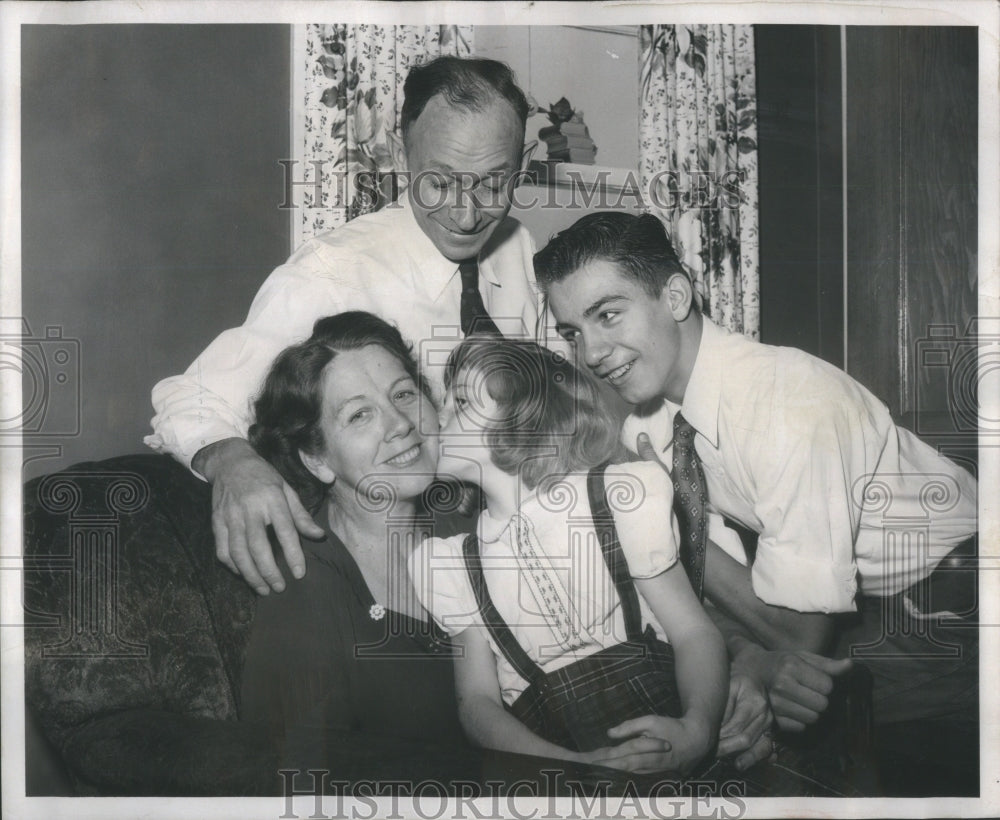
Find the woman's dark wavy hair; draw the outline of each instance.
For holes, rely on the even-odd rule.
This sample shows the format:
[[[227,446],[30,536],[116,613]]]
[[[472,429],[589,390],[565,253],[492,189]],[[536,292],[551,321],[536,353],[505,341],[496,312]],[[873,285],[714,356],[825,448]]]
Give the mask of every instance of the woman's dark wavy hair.
[[[504,472],[520,476],[529,490],[537,487],[543,480],[589,469],[624,453],[618,440],[618,414],[593,380],[578,369],[560,353],[548,350],[531,341],[499,339],[494,335],[469,336],[453,350],[445,369],[445,383],[449,390],[456,379],[465,374],[468,391],[486,390],[499,407],[499,418],[485,420],[488,431],[486,437],[493,463]]]
[[[320,425],[323,406],[323,375],[326,367],[340,353],[373,345],[379,346],[397,359],[429,399],[429,388],[419,373],[409,345],[405,342],[397,329],[373,314],[361,311],[350,311],[317,320],[309,338],[282,351],[275,360],[254,403],[254,421],[249,430],[248,440],[258,453],[273,465],[298,494],[306,509],[317,512],[326,496],[328,487],[311,474],[302,462],[298,451],[312,454],[321,452],[325,446]]]

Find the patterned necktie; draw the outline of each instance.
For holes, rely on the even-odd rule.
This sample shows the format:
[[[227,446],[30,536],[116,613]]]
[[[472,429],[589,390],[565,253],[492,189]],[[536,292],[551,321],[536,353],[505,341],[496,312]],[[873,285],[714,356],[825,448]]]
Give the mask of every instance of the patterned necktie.
[[[460,309],[460,318],[462,334],[467,336],[474,332],[501,334],[498,328],[488,313],[483,302],[479,289],[479,272],[477,259],[469,259],[459,263],[459,269],[462,287]]]
[[[696,595],[701,599],[703,595],[704,568],[707,533],[707,494],[703,469],[695,448],[695,430],[678,411],[674,418],[673,430],[672,473],[675,494],[673,508],[678,520],[681,542],[679,547],[680,557]]]

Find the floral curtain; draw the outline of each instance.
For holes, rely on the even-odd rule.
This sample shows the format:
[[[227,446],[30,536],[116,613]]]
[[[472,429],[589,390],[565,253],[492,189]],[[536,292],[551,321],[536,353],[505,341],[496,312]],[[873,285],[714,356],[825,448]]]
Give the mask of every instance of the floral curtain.
[[[299,92],[302,108],[294,190],[298,206],[294,240],[296,246],[308,238],[382,206],[395,191],[385,130],[398,128],[403,98],[403,85],[410,66],[442,55],[469,56],[474,36],[471,26],[394,26],[323,24],[308,24],[298,36],[304,41],[295,45],[304,69]]]
[[[756,97],[753,30],[751,25],[650,25],[640,27],[640,96],[639,159],[642,190],[647,193],[649,209],[665,222],[681,259],[695,280],[702,299],[714,321],[732,330],[756,338],[759,334]]]

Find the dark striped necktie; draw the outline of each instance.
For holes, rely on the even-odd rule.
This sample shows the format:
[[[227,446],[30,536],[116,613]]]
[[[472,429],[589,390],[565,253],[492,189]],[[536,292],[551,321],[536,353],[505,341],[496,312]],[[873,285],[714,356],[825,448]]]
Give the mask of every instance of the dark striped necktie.
[[[462,334],[467,336],[474,332],[501,335],[497,326],[486,310],[479,288],[479,272],[477,259],[469,259],[459,263],[459,269],[462,287],[460,309],[460,318]]]
[[[707,492],[703,469],[695,448],[695,428],[677,411],[673,426],[672,471],[674,490],[673,508],[678,520],[680,535],[679,553],[681,562],[685,569],[696,595],[701,599],[703,595],[705,555],[707,538]]]

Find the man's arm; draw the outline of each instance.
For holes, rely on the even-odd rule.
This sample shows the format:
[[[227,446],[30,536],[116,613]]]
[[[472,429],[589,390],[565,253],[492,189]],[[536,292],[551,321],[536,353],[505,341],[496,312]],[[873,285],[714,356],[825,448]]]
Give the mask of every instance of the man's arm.
[[[263,595],[270,587],[280,592],[285,583],[276,567],[266,529],[272,525],[294,574],[304,568],[297,530],[308,537],[321,538],[323,533],[304,510],[294,492],[267,462],[258,456],[245,440],[251,409],[251,401],[276,355],[290,344],[309,335],[316,318],[340,311],[329,283],[302,263],[288,263],[271,274],[257,295],[243,326],[225,331],[208,346],[184,374],[163,380],[153,389],[154,433],[145,443],[187,465],[213,485],[213,523],[218,558]]]
[[[708,609],[724,637],[731,656],[733,677],[746,676],[755,681],[766,690],[779,727],[786,730],[797,731],[816,721],[828,706],[828,698],[834,686],[834,678],[850,669],[851,660],[833,660],[823,657],[833,632],[832,617],[821,613],[801,613],[764,604],[753,593],[748,569],[731,558],[710,541],[706,557],[706,592],[716,605]]]
[[[754,639],[768,650],[799,649],[820,653],[825,652],[833,633],[833,618],[827,614],[814,612],[800,612],[783,607],[766,604],[753,591],[750,569],[740,564],[710,541],[706,549],[705,591],[710,600],[728,616],[742,624]]]
[[[719,609],[709,610],[725,639],[731,658],[730,695],[741,694],[743,704],[740,710],[728,709],[723,728],[734,740],[719,745],[730,753],[744,752],[744,757],[762,744],[756,723],[748,733],[747,728],[761,709],[754,705],[754,691],[764,690],[780,727],[796,731],[815,721],[826,708],[834,677],[850,668],[850,661],[831,661],[816,653],[826,650],[833,631],[833,618],[823,613],[798,611],[765,603],[754,592],[750,571],[709,540],[706,551],[705,596]],[[645,460],[660,461],[647,435],[639,434],[635,449]]]
[[[779,371],[774,391],[782,399],[774,402],[766,429],[738,443],[745,468],[751,470],[755,496],[752,505],[762,527],[755,558],[750,570],[710,546],[707,556],[706,591],[714,603],[743,626],[747,634],[729,633],[728,642],[734,669],[755,677],[765,688],[780,727],[797,730],[814,721],[827,708],[835,677],[849,670],[851,661],[825,658],[834,628],[832,613],[852,610],[857,587],[854,545],[861,508],[854,495],[861,480],[875,471],[888,432],[876,414],[869,413],[856,385],[817,366]]]
[[[290,344],[308,337],[317,318],[343,310],[332,291],[337,287],[320,275],[318,262],[307,259],[281,265],[265,281],[256,295],[243,325],[223,331],[198,356],[184,373],[161,380],[152,390],[152,403],[156,414],[152,420],[153,434],[146,439],[147,444],[160,452],[168,453],[186,466],[192,466],[193,457],[204,447],[227,438],[246,436],[250,420],[252,400],[277,354]]]

